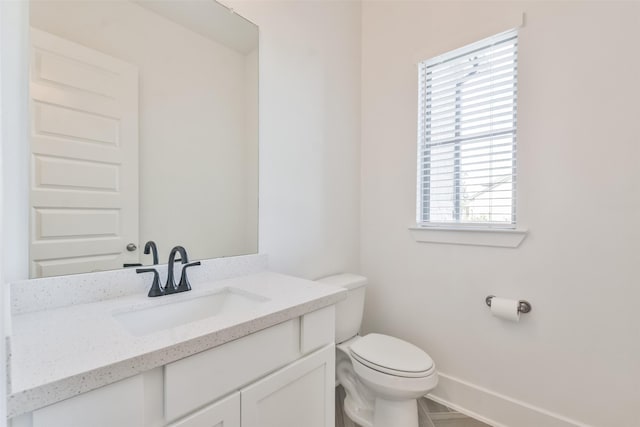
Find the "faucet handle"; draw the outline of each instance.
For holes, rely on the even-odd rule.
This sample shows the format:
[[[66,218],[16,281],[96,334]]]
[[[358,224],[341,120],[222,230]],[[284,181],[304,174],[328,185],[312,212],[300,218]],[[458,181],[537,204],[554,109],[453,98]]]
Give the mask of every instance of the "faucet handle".
[[[201,261],[195,261],[197,262],[192,262],[184,265],[182,269],[182,271],[180,281],[177,287],[176,292],[182,292],[191,290],[191,286],[188,279],[187,274],[187,268],[201,265]]]
[[[148,294],[148,297],[153,297],[162,296],[164,293],[163,289],[160,284],[160,279],[158,271],[154,268],[137,268],[135,272],[139,274],[142,273],[146,273],[153,272],[154,274],[153,282]]]
[[[182,265],[187,264],[188,260],[187,254],[185,248],[178,245],[171,249],[169,254],[169,258],[167,268],[167,282],[164,288],[164,294],[172,294],[180,291],[176,285],[174,275],[174,266],[176,259],[177,253],[180,253],[180,257]]]

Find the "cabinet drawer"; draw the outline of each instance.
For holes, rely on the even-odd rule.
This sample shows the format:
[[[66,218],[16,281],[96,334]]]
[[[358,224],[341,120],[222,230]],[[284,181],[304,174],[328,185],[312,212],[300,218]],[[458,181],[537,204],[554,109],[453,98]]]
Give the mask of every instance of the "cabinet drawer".
[[[237,392],[232,395],[206,407],[184,418],[179,421],[168,426],[169,427],[240,427],[240,393]]]
[[[165,366],[165,420],[171,421],[207,404],[299,358],[300,354],[300,319],[291,320],[170,364]]]
[[[335,306],[330,306],[304,315],[301,319],[301,351],[303,355],[327,345],[333,343],[335,339]]]
[[[142,376],[139,375],[86,393],[40,409],[33,412],[33,427],[112,427],[116,426],[123,427],[139,427],[144,425],[144,385]]]

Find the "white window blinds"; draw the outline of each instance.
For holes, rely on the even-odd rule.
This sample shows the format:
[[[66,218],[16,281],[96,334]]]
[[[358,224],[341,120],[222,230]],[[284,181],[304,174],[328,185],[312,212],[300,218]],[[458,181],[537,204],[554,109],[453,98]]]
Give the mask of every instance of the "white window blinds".
[[[517,29],[489,38],[423,62],[419,63],[419,84],[418,223],[424,225],[454,225],[515,226],[517,87]]]

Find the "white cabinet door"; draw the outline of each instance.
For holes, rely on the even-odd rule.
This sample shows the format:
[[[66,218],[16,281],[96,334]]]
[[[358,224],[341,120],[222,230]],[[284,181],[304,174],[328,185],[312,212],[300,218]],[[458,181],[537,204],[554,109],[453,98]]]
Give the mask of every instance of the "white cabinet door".
[[[204,408],[167,427],[240,427],[240,393],[237,392],[230,396]]]
[[[33,427],[140,427],[144,425],[144,384],[142,376],[139,375],[80,395],[40,409],[33,412]]]
[[[242,403],[242,427],[334,427],[334,388],[335,346],[331,344],[257,382],[241,391]]]

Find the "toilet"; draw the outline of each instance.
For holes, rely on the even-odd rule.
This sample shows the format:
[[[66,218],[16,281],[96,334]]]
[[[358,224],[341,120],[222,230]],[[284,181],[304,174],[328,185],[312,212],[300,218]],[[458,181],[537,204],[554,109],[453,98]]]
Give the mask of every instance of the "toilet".
[[[391,336],[373,333],[362,336],[358,335],[361,325],[364,306],[366,278],[352,274],[341,274],[319,279],[320,283],[345,288],[348,292],[347,298],[336,305],[336,385],[341,384],[345,388],[346,396],[344,403],[345,412],[351,420],[363,427],[418,427],[417,399],[425,395],[437,385],[438,379],[434,363],[427,353],[410,343]]]

